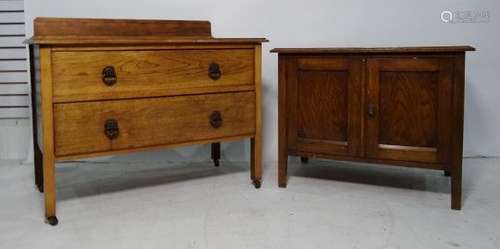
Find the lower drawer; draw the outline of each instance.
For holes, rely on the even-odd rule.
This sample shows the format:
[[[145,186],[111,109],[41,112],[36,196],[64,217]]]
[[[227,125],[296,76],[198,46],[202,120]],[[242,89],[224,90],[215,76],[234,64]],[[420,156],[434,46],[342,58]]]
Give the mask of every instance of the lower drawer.
[[[250,92],[231,93],[153,98],[58,104],[54,104],[55,156],[62,156],[145,147],[150,146],[192,142],[196,141],[251,134],[255,133],[255,92]]]

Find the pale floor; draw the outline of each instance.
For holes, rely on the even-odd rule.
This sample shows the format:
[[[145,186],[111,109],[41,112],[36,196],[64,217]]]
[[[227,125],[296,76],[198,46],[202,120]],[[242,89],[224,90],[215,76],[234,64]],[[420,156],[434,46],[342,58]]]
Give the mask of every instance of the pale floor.
[[[450,210],[449,181],[441,172],[394,167],[370,166],[342,162],[314,160],[303,166],[296,159],[292,159],[288,189],[277,188],[275,163],[265,164],[264,179],[262,189],[256,189],[250,184],[248,164],[222,161],[220,168],[213,168],[210,163],[136,163],[131,164],[77,163],[59,164],[57,169],[58,213],[60,224],[55,228],[43,223],[43,196],[35,190],[31,166],[6,161],[0,162],[0,248],[18,249],[67,248],[168,248],[257,249],[378,248],[428,249],[433,248],[500,248],[500,159],[464,159],[464,204],[462,212]]]

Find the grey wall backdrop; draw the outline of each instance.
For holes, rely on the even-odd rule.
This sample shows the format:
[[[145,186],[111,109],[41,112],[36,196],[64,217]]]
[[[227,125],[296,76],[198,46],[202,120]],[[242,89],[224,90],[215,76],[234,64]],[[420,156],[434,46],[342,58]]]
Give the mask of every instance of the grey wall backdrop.
[[[72,17],[129,18],[190,19],[211,20],[214,37],[267,37],[271,42],[263,46],[263,80],[264,160],[271,161],[276,160],[277,142],[277,56],[268,52],[273,47],[382,46],[459,45],[474,45],[479,51],[468,54],[466,82],[464,151],[466,156],[500,156],[500,87],[498,83],[500,76],[500,53],[498,47],[500,43],[500,1],[496,0],[389,0],[385,1],[355,0],[346,1],[334,0],[231,0],[209,1],[184,0],[180,1],[150,0],[109,0],[105,1],[91,0],[53,0],[49,1],[25,0],[27,34],[32,34],[32,21],[34,17],[43,16]],[[163,160],[205,160],[209,158],[209,146],[199,146],[182,149],[130,155],[121,158],[142,160],[148,158]],[[223,158],[234,160],[248,160],[249,142],[235,142],[223,145]],[[460,19],[469,23],[443,22],[440,14],[446,10],[456,14],[454,21],[469,14],[476,16],[471,19]]]

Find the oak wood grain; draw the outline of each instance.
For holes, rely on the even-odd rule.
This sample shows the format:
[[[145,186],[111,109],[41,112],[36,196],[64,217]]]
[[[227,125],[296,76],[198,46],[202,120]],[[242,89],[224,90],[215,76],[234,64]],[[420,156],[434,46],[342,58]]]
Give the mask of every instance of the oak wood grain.
[[[54,86],[54,102],[60,102],[127,98],[136,97],[163,96],[186,93],[230,91],[254,88],[254,49],[230,49],[216,50],[171,50],[149,51],[108,51],[76,52],[54,52],[53,56]],[[117,81],[112,87],[104,84],[102,78],[102,71],[106,66],[111,66],[115,69]],[[221,76],[218,80],[210,79],[208,71],[210,62],[220,64]]]
[[[202,44],[194,43],[184,43],[182,44],[136,44],[114,45],[105,44],[83,45],[62,45],[54,46],[52,49],[53,52],[60,52],[93,51],[146,51],[169,50],[188,50],[219,49],[254,49],[255,44],[247,44],[215,43]]]
[[[176,20],[156,20],[134,19],[107,19],[61,18],[52,18],[41,17],[34,20],[34,36],[25,42],[30,44],[51,45],[81,45],[81,46],[113,44],[114,45],[176,44],[258,44],[268,41],[264,38],[213,38],[211,35],[211,27],[210,22],[206,21]]]
[[[422,59],[402,58],[375,58],[368,60],[368,76],[367,103],[375,106],[376,110],[375,117],[366,117],[366,142],[367,156],[373,158],[380,158],[426,162],[447,162],[449,154],[451,107],[450,99],[452,80],[452,64],[450,59],[436,59],[426,58]],[[423,150],[418,148],[433,148],[435,150]]]
[[[255,69],[254,73],[255,95],[255,136],[251,140],[251,178],[253,181],[255,186],[259,188],[262,180],[262,104],[261,106],[262,99],[261,64],[262,56],[261,45],[256,45],[254,51],[254,61]]]
[[[181,37],[159,36],[154,36],[76,36],[39,36],[33,37],[25,41],[25,43],[43,45],[57,45],[61,46],[70,45],[91,46],[100,45],[131,45],[135,44],[142,45],[163,45],[180,44],[178,45],[187,44],[198,44],[202,45],[207,44],[260,44],[269,40],[262,38],[211,38],[189,37]]]
[[[278,128],[277,126],[278,132],[278,187],[286,187],[287,185],[288,154],[288,140],[287,136],[288,132],[288,121],[287,108],[288,104],[287,102],[288,98],[287,93],[287,72],[288,64],[292,61],[286,57],[286,55],[279,54],[278,59]]]
[[[437,138],[438,90],[438,74],[434,72],[408,72],[382,71],[379,75],[380,79],[379,84],[380,93],[379,110],[379,143],[389,145],[401,145],[425,147],[437,147]]]
[[[306,151],[318,151],[348,155],[355,155],[360,153],[360,117],[361,73],[361,60],[335,57],[311,58],[307,57],[297,59],[287,72],[289,81],[287,93],[289,100],[287,108],[289,115],[288,136],[290,148]]]
[[[120,150],[167,144],[183,143],[185,142],[251,134],[255,134],[255,92],[250,92],[186,96],[107,101],[101,102],[86,102],[63,104],[55,104],[54,109],[55,135],[55,151],[58,156],[114,150]],[[109,119],[114,119],[118,121],[119,133],[117,139],[110,139],[104,135],[104,123]],[[220,111],[223,120],[222,126],[218,128],[211,127],[210,116],[214,111]]]
[[[42,121],[41,119],[43,132],[42,131],[43,140],[42,145],[43,149],[43,176],[45,211],[45,217],[56,216],[56,193],[55,162],[54,127],[52,101],[53,86],[52,77],[51,53],[50,48],[40,48],[40,65],[41,69],[40,73],[41,81],[41,97]]]
[[[251,138],[251,176],[256,187],[260,186],[262,172],[261,165],[261,42],[267,42],[266,38],[213,38],[209,21],[135,20],[83,19],[59,18],[39,18],[34,21],[35,36],[26,41],[31,46],[42,48],[40,67],[35,60],[30,60],[31,67],[42,71],[42,83],[34,82],[34,105],[41,102],[40,114],[36,120],[43,124],[35,132],[44,139],[35,139],[43,148],[43,166],[46,216],[51,225],[57,224],[56,212],[55,161],[60,161],[200,144],[214,143]]]
[[[34,35],[37,36],[150,36],[155,35],[172,36],[211,37],[211,25],[209,21],[175,20],[156,20],[134,19],[110,19],[70,18],[39,17],[34,19]]]
[[[451,174],[451,209],[460,209],[462,205],[462,163],[465,51],[475,51],[473,47],[468,46],[448,47],[358,48],[337,48],[273,49],[278,55],[278,185],[286,188],[287,180],[288,155],[303,158],[319,158],[443,170]],[[360,142],[353,145],[357,154],[339,153],[339,149],[354,144],[344,139],[353,133],[345,129],[345,122],[354,124],[358,127]],[[346,72],[349,77],[359,79],[360,86],[346,91]],[[359,94],[359,104],[346,107],[345,98],[350,99],[353,90]],[[351,67],[341,66],[344,61],[359,61],[359,70],[347,70]],[[360,116],[352,122],[348,119]]]
[[[458,46],[435,46],[423,47],[419,46],[413,47],[347,47],[325,48],[275,48],[269,51],[273,53],[290,54],[338,54],[349,53],[356,54],[365,53],[370,54],[393,53],[443,53],[456,52],[475,51],[475,47],[460,45]]]
[[[299,72],[298,87],[297,91],[298,95],[298,110],[297,129],[298,137],[309,139],[339,141],[347,141],[348,134],[347,130],[348,124],[348,85],[349,71],[324,71],[320,72],[308,71],[303,71]],[[325,113],[329,113],[326,119]]]
[[[60,156],[56,156],[56,161],[64,161],[95,157],[115,155],[121,155],[139,152],[157,150],[173,149],[181,147],[196,145],[209,144],[219,142],[227,142],[241,140],[251,138],[255,135],[253,134],[245,134],[241,135],[226,137],[219,137],[214,139],[210,139],[190,141],[171,144],[164,144],[141,147],[122,149],[107,151],[93,152],[77,154],[68,155]]]

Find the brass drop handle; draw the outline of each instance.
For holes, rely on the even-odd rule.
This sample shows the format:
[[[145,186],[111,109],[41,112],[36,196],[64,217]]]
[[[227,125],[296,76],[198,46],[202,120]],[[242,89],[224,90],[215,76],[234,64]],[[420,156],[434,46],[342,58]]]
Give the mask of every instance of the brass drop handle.
[[[366,110],[368,115],[372,118],[375,117],[376,113],[376,108],[375,104],[368,104],[367,106],[367,110]]]
[[[222,75],[219,64],[213,62],[209,64],[208,73],[209,77],[214,80],[218,80]]]
[[[218,111],[214,111],[210,116],[210,123],[213,128],[218,128],[222,126],[222,123],[223,121],[221,113]]]
[[[107,86],[111,86],[115,84],[117,81],[116,73],[114,67],[112,66],[106,66],[102,71],[102,80]]]
[[[104,132],[107,137],[111,140],[116,139],[119,135],[119,128],[118,123],[116,119],[109,119],[105,121],[104,128]]]

